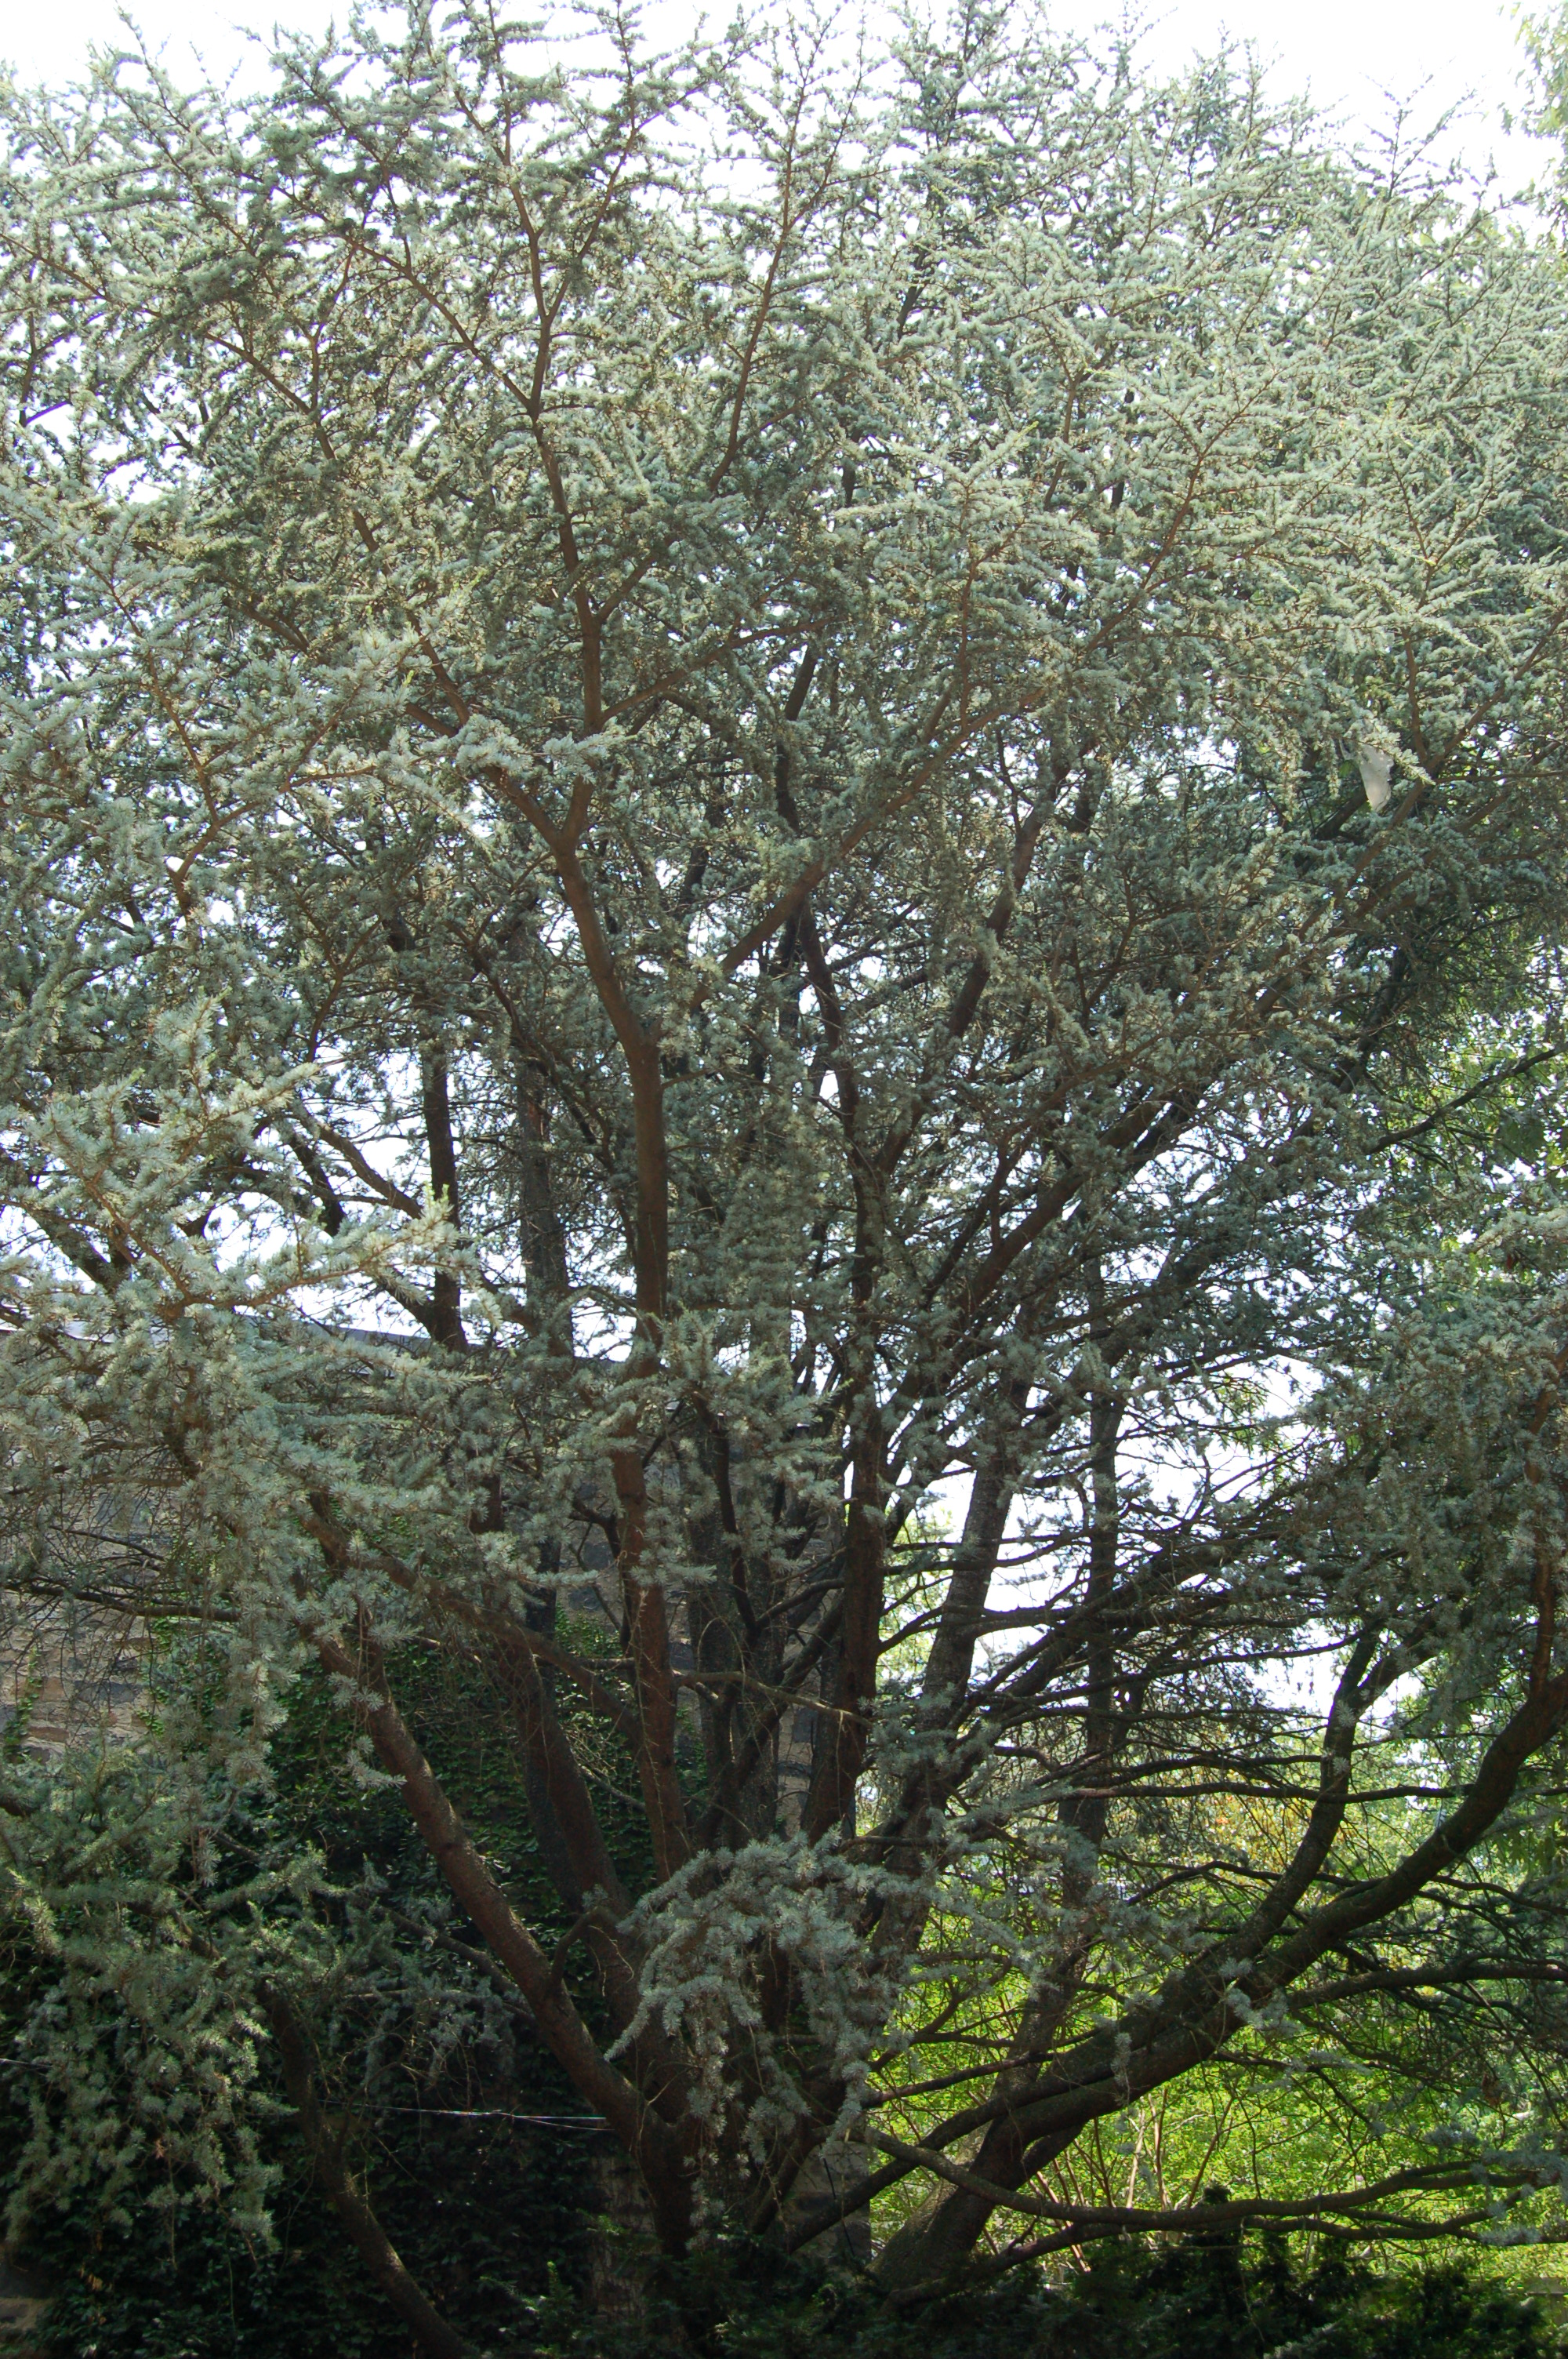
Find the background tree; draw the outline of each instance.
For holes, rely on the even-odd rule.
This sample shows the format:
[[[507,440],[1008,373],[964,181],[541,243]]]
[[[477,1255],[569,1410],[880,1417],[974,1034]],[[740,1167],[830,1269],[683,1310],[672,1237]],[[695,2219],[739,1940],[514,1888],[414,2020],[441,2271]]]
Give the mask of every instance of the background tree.
[[[146,58],[108,63],[70,100],[9,99],[4,205],[7,433],[4,1344],[11,1588],[200,1622],[223,1659],[226,1696],[135,1773],[180,1791],[186,1851],[135,1853],[149,1894],[199,1876],[215,1794],[254,1787],[306,1665],[326,1673],[357,1776],[393,1781],[465,1920],[578,2093],[634,2157],[668,2249],[729,2221],[800,2249],[886,2190],[924,2189],[877,2261],[890,2287],[940,2284],[1011,2222],[1042,2252],[1168,2215],[1044,2176],[1152,2093],[1328,2019],[1351,2029],[1443,1993],[1471,2026],[1500,1993],[1541,2067],[1529,2091],[1401,2168],[1281,2196],[1271,2216],[1396,2234],[1554,2221],[1559,1930],[1550,1751],[1563,1723],[1563,1215],[1549,1146],[1563,906],[1563,290],[1557,261],[1445,188],[1351,166],[1223,64],[1171,88],[979,12],[847,66],[821,27],[647,55],[614,15],[545,39],[470,6],[284,50],[263,99],[179,93]],[[483,1671],[567,1930],[530,1919],[409,1728],[407,1669],[433,1646]],[[259,1940],[227,1944],[236,2025],[286,1969]],[[632,1790],[643,1841],[612,1839],[604,1798]],[[157,1958],[119,2003],[161,2005]]]

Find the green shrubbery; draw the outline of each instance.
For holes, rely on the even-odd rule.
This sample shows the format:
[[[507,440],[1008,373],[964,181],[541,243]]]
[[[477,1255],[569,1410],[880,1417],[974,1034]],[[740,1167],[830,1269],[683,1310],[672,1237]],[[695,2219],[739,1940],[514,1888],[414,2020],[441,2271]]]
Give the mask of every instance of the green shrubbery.
[[[636,2321],[606,2322],[562,2278],[522,2304],[507,2296],[521,2276],[546,2285],[546,2253],[580,2255],[582,2219],[560,2212],[549,2226],[550,2198],[504,2139],[465,2147],[424,2137],[388,2153],[379,2190],[388,2225],[481,2354],[527,2353],[540,2359],[1558,2359],[1565,2342],[1539,2302],[1480,2273],[1452,2265],[1390,2272],[1329,2254],[1305,2265],[1277,2247],[1219,2257],[1198,2247],[1106,2247],[1069,2283],[1046,2289],[1022,2278],[946,2305],[894,2306],[871,2289],[755,2252],[712,2254],[662,2273]],[[406,2336],[336,2237],[330,2216],[307,2189],[298,2157],[272,2256],[252,2254],[216,2219],[184,2225],[173,2245],[156,2219],[109,2232],[64,2217],[34,2241],[62,2288],[49,2310],[50,2352],[69,2359],[351,2359],[404,2349]]]
[[[298,2142],[282,2126],[271,2150],[287,2172],[275,2210],[276,2246],[269,2253],[248,2246],[216,2211],[163,2213],[143,2205],[121,2226],[94,2218],[86,2205],[36,2222],[25,2254],[57,2289],[49,2310],[49,2350],[59,2359],[368,2359],[408,2349],[407,2332],[381,2297],[311,2181]],[[535,2348],[530,2319],[518,2296],[545,2288],[551,2256],[569,2274],[583,2253],[587,2174],[563,2144],[503,2121],[453,2124],[411,2114],[401,2123],[383,2112],[365,2126],[376,2209],[398,2249],[446,2314],[483,2351],[503,2354]],[[525,2104],[528,2091],[491,2084],[482,2094]]]
[[[1480,2271],[1452,2264],[1388,2271],[1329,2248],[1309,2260],[1271,2241],[1248,2248],[1195,2236],[1158,2248],[1139,2241],[1091,2248],[1087,2267],[1047,2287],[1022,2272],[946,2303],[892,2303],[866,2285],[829,2278],[753,2249],[715,2254],[663,2273],[637,2322],[610,2329],[559,2299],[536,2310],[539,2359],[1557,2359],[1565,2343],[1540,2303]]]
[[[581,2280],[593,2201],[592,2131],[518,2117],[580,2115],[583,2108],[546,2050],[504,2009],[454,2047],[419,2041],[400,2012],[395,1945],[424,1952],[442,1907],[432,1866],[395,1795],[351,1784],[342,1770],[342,1739],[319,1685],[304,1685],[273,1748],[274,1789],[234,1831],[236,1849],[287,1839],[319,1851],[325,1875],[386,1947],[380,1974],[373,1944],[361,1982],[326,1993],[310,2026],[321,2101],[393,2243],[431,2297],[476,2347],[501,2354],[533,2346],[526,2298]],[[63,2359],[353,2359],[407,2347],[407,2339],[319,2190],[270,2053],[263,2050],[263,2159],[276,2170],[271,2248],[246,2239],[218,2204],[169,2174],[127,2194],[84,2181],[62,2203],[24,2204],[20,2257],[55,2288],[49,2315],[50,2349]],[[430,1680],[420,1688],[421,1733],[454,1771],[475,1824],[546,1920],[550,1904],[524,1822],[524,1802],[503,1751],[483,1746],[471,1698]],[[15,2057],[18,2027],[42,1994],[44,1967],[24,1939],[15,1941],[0,1970],[4,2054]],[[7,2196],[16,2196],[29,2125],[23,2077],[14,2069],[0,2105],[0,2162]]]

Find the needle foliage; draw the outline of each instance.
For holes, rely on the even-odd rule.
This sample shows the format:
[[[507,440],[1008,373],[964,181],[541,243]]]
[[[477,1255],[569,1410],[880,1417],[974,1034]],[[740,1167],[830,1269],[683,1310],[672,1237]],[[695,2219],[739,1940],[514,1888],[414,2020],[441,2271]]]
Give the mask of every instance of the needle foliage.
[[[309,2135],[308,2029],[348,1939],[303,1844],[275,1846],[237,1906],[224,1852],[303,1696],[330,1697],[341,1775],[394,1798],[441,1886],[467,1975],[512,1991],[565,2083],[632,2158],[668,2254],[735,2232],[807,2255],[853,2245],[901,2299],[1000,2254],[1190,2224],[1204,2173],[1151,2163],[1150,2109],[1227,2092],[1255,2132],[1206,2222],[1400,2239],[1558,2234],[1566,2009],[1559,1796],[1568,1216],[1560,1170],[1568,299],[1558,253],[1399,152],[1357,163],[1224,60],[1173,82],[979,9],[860,45],[806,19],[653,51],[621,13],[520,26],[469,0],[283,46],[259,96],[178,88],[145,55],[108,60],[71,95],[7,94],[0,216],[5,566],[0,591],[0,1406],[5,1591],[17,1636],[69,1611],[194,1633],[202,1675],[164,1691],[145,1741],[13,1764],[5,1825],[12,1897],[49,1964],[29,2052],[81,2101],[40,2114],[36,2184],[124,2172],[153,2129],[265,2235],[250,2092],[277,2045]],[[535,1886],[514,1873],[415,1701],[433,1659],[472,1680],[470,1728],[526,1794]],[[108,2038],[141,2058],[130,2114],[100,2101]],[[362,2188],[332,2198],[390,2287]],[[1296,2091],[1316,2161],[1271,2128]]]

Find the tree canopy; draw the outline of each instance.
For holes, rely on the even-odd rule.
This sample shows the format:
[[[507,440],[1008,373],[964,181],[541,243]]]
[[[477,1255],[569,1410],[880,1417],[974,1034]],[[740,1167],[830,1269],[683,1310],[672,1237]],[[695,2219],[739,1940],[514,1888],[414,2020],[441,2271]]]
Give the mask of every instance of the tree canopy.
[[[348,1775],[398,1794],[445,1885],[462,1973],[507,1985],[573,2088],[633,2157],[670,2251],[727,2225],[805,2251],[874,2199],[884,2283],[945,2284],[982,2247],[1047,2252],[1189,2216],[1131,2158],[1116,2199],[1085,2159],[1179,2082],[1361,2123],[1327,2180],[1281,2142],[1209,2213],[1401,2237],[1558,2233],[1565,1955],[1555,1744],[1564,1721],[1565,1224],[1560,1163],[1568,291],[1556,251],[1399,153],[1358,164],[1225,60],[1173,83],[979,10],[855,53],[825,24],[649,49],[619,13],[529,30],[470,0],[281,49],[263,95],[178,91],[147,56],[106,60],[73,96],[5,99],[4,342],[0,1396],[9,1610],[124,1614],[183,1667],[137,1744],[10,1767],[10,1898],[52,1963],[28,2038],[50,2088],[77,2088],[111,2017],[144,2059],[137,2105],[207,2183],[241,2186],[255,2044],[300,2058],[330,1940],[304,1852],[233,1865],[277,1729],[326,1680]],[[411,1729],[407,1693],[433,1656],[462,1668],[524,1784],[546,1899],[530,1907]],[[39,2110],[40,2172],[122,2136],[65,2096]]]

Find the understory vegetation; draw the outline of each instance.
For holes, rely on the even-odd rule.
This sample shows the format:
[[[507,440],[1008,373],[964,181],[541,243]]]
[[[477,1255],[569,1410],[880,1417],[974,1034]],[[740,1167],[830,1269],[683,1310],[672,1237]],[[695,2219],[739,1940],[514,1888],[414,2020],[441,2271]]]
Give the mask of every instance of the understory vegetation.
[[[1525,2267],[1425,2258],[1400,2267],[1332,2238],[1303,2253],[1281,2236],[1224,2229],[1091,2245],[1046,2274],[1019,2268],[966,2288],[960,2299],[890,2302],[853,2247],[789,2262],[773,2245],[721,2240],[681,2263],[660,2259],[644,2220],[608,2217],[600,2166],[611,2145],[514,2007],[481,2016],[434,2056],[410,2006],[387,2017],[385,1992],[427,1978],[431,1936],[452,1939],[432,1864],[394,1796],[354,1787],[343,1775],[329,1697],[308,1681],[273,1752],[269,1795],[228,1831],[229,1874],[271,1843],[319,1854],[321,1897],[353,1931],[358,1972],[377,1985],[374,2017],[346,1978],[321,1995],[309,2028],[325,2110],[399,2252],[474,2354],[584,2359],[903,2359],[914,2337],[932,2359],[1186,2359],[1195,2349],[1220,2359],[1558,2359],[1568,2340],[1552,2279]],[[0,2039],[11,2062],[0,2119],[0,2184],[13,2202],[13,2254],[48,2295],[41,2347],[66,2359],[365,2359],[403,2347],[406,2330],[342,2237],[276,2070],[265,2075],[261,2159],[271,2177],[268,2232],[245,2234],[197,2175],[168,2165],[105,2190],[92,2175],[41,2201],[26,2165],[38,2092],[15,2056],[40,1993],[34,1947],[16,1920],[0,1976]],[[513,1890],[559,1939],[568,1930],[538,1858],[514,1756],[491,1744],[482,1682],[438,1661],[409,1676],[410,1716]],[[1173,2195],[1231,2196],[1203,2172],[1255,2162],[1260,2140],[1290,2136],[1303,2185],[1345,2173],[1345,2117],[1310,2127],[1307,2093],[1297,2083],[1177,2118],[1165,2132]],[[189,1647],[175,1645],[154,1655],[154,1686],[200,1686]],[[1138,2179],[1135,2129],[1119,2144],[1113,2167]],[[618,1827],[624,1865],[633,1870],[638,1832],[629,1810]],[[25,1713],[7,1731],[12,1762],[27,1740]],[[585,2007],[595,2002],[579,1963],[573,1979]],[[1111,2194],[1104,2148],[1097,2196]],[[460,1950],[449,1982],[466,1987]]]

